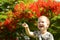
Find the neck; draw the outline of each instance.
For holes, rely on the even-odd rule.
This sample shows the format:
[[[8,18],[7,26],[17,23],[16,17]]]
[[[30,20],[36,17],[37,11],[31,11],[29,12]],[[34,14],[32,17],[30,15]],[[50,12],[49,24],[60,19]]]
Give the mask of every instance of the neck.
[[[47,32],[47,30],[42,30],[40,31],[42,35],[43,34]]]

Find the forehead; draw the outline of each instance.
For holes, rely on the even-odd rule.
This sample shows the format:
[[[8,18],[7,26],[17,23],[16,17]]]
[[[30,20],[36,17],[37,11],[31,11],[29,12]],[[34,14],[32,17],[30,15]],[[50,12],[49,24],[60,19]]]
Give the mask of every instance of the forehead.
[[[39,16],[38,21],[47,21],[47,18],[45,17],[40,17]]]

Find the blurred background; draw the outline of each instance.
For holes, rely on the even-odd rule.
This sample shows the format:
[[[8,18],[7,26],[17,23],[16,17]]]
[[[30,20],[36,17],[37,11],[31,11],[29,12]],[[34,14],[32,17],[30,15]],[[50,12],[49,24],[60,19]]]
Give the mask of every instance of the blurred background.
[[[50,20],[51,21],[50,28],[47,30],[53,34],[55,40],[60,40],[60,0],[0,0],[0,40],[37,40],[39,39],[29,37],[25,32],[25,30],[22,26],[21,24],[25,22],[29,25],[30,30],[33,31],[38,30],[37,25],[37,21],[39,17],[43,15],[47,16]]]

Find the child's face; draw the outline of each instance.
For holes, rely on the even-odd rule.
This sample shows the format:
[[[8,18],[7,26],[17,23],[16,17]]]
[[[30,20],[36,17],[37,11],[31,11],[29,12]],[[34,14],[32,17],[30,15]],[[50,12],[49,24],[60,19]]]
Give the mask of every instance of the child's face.
[[[38,20],[38,29],[41,30],[47,30],[48,26],[48,22],[46,18],[44,17],[40,17]]]

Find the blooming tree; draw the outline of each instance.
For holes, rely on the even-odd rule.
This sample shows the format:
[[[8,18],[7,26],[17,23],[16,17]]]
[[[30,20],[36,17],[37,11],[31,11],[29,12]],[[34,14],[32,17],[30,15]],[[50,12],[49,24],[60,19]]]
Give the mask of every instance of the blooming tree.
[[[37,26],[37,20],[40,16],[44,15],[47,16],[50,20],[51,21],[51,25],[50,25],[51,27],[48,30],[54,34],[55,37],[57,34],[59,34],[59,29],[60,27],[59,27],[60,26],[59,23],[60,21],[59,21],[60,20],[60,2],[57,2],[53,0],[52,2],[51,0],[43,1],[43,0],[37,0],[37,1],[31,3],[31,2],[25,3],[26,2],[20,1],[19,3],[16,3],[16,4],[15,3],[13,9],[8,7],[10,10],[6,12],[5,12],[6,14],[5,14],[6,16],[3,17],[7,17],[4,19],[4,21],[0,22],[0,31],[1,31],[1,35],[3,33],[4,36],[3,35],[1,39],[4,37],[6,37],[7,40],[10,38],[14,37],[15,38],[18,36],[18,37],[23,37],[25,35],[26,35],[24,31],[24,28],[21,26],[22,23],[25,22],[29,24],[31,30],[34,30],[34,29],[37,30],[36,26]],[[10,39],[10,40],[15,40],[15,39]],[[35,28],[32,27],[35,26]],[[56,31],[54,31],[55,29]],[[21,33],[22,31],[23,33]],[[8,36],[8,35],[10,35]],[[8,37],[10,37],[8,38]],[[57,29],[57,30],[56,30]],[[57,32],[58,32],[58,33]],[[7,36],[6,36],[7,35]],[[15,36],[15,37],[14,36]],[[7,38],[8,38],[8,39]]]

